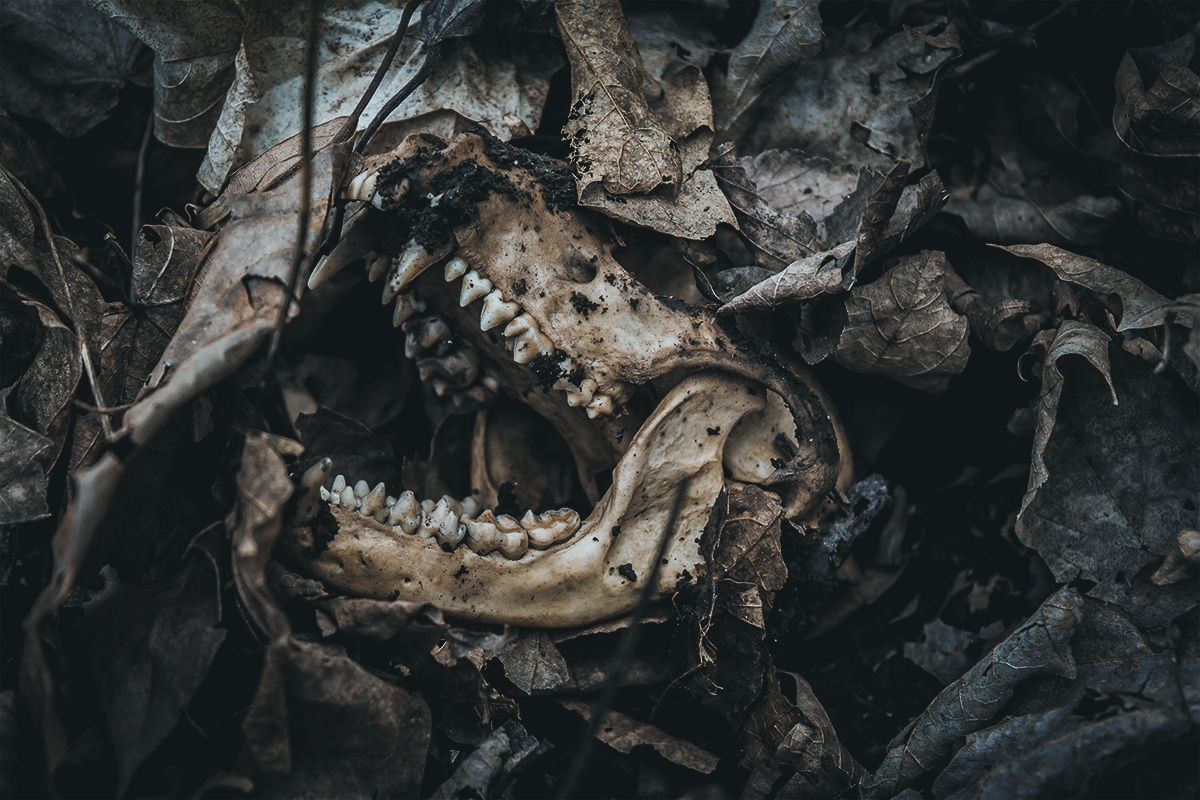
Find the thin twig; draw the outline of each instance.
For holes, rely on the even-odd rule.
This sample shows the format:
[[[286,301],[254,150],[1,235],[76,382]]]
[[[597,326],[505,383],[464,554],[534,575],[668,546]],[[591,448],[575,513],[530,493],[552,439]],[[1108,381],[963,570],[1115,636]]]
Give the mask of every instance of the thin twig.
[[[406,84],[389,99],[364,130],[354,147],[354,152],[362,153],[378,129],[397,107],[407,99],[417,87],[421,85],[428,76],[436,62],[440,52],[440,44],[427,43],[425,58],[420,69]],[[411,4],[421,0],[410,0]]]
[[[643,623],[659,578],[662,563],[679,517],[691,478],[686,476],[678,484],[665,527],[658,542],[658,548],[645,584],[641,588],[637,604],[631,615],[629,627],[625,631],[609,664],[606,676],[604,690],[591,709],[587,730],[576,749],[566,774],[556,793],[557,800],[567,800],[576,796],[576,788],[590,757],[591,749],[605,717],[615,701],[622,679],[630,667],[642,630]]]
[[[133,201],[132,230],[129,253],[134,252],[141,223],[145,169],[146,160],[153,129],[154,115],[153,110],[148,116],[139,151],[136,166]]]
[[[406,35],[412,17],[422,0],[408,0],[404,8],[400,22],[390,40],[387,50],[370,84],[338,134],[335,138],[336,142],[345,142],[355,133],[360,118],[381,84],[385,75],[390,68]]]

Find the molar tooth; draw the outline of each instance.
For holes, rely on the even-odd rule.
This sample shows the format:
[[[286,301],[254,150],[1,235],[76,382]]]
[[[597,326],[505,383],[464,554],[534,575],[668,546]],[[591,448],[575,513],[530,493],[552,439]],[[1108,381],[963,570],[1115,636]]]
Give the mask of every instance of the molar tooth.
[[[386,488],[384,482],[379,482],[363,499],[358,511],[361,516],[369,516],[382,523],[386,519],[387,509],[385,504]]]
[[[514,318],[522,310],[518,303],[505,301],[502,294],[499,290],[493,290],[485,296],[480,319],[480,326],[482,330],[487,331]]]
[[[423,514],[429,514],[434,508],[436,504],[432,499],[425,499],[420,501],[420,504]]]
[[[470,270],[464,275],[460,298],[460,306],[464,307],[487,294],[493,289],[493,285],[488,279],[484,278],[475,270]]]
[[[443,354],[450,344],[452,333],[448,325],[440,316],[431,315],[422,318],[411,320],[403,326],[406,332],[405,349],[405,355],[410,358],[415,358],[427,351],[434,350],[439,355]]]
[[[405,249],[396,260],[390,278],[384,288],[382,296],[382,304],[392,302],[402,289],[418,277],[432,263],[432,259],[425,249],[414,241],[410,240]]]
[[[433,537],[441,544],[451,548],[455,546],[461,541],[459,517],[448,502],[449,498],[444,496],[431,510],[423,514],[419,535],[425,538]]]
[[[444,273],[445,281],[450,282],[462,277],[468,272],[469,268],[466,262],[460,257],[455,257],[446,262]]]
[[[479,555],[486,555],[500,548],[503,541],[503,536],[497,527],[495,518],[491,510],[486,510],[473,519],[469,514],[462,519],[462,525],[465,530],[465,538],[467,546]]]
[[[350,510],[354,510],[357,506],[357,499],[355,496],[353,487],[349,486],[345,486],[339,494],[339,505],[343,508]]]
[[[613,414],[614,409],[614,405],[612,397],[604,394],[597,394],[587,406],[586,410],[589,418],[594,419],[600,416],[609,416]]]
[[[410,293],[402,293],[396,299],[392,322],[394,328],[398,328],[414,316],[426,310],[427,306],[425,301],[415,297]]]
[[[496,526],[501,536],[501,541],[499,548],[502,555],[512,560],[516,560],[522,557],[529,549],[529,539],[528,534],[517,519],[509,515],[501,515],[496,518]]]
[[[379,170],[369,170],[361,173],[351,180],[346,192],[346,199],[367,202],[373,202],[375,197],[377,180],[379,174]]]
[[[386,520],[387,524],[401,529],[403,533],[412,534],[418,528],[421,517],[421,509],[412,491],[404,491],[396,500],[389,510]]]
[[[531,510],[521,519],[521,524],[528,533],[529,545],[536,549],[546,549],[553,545],[568,540],[580,527],[580,518],[578,512],[565,508],[545,512],[535,517]]]
[[[385,506],[389,509],[394,505],[397,499],[395,496],[388,495],[385,499]]]

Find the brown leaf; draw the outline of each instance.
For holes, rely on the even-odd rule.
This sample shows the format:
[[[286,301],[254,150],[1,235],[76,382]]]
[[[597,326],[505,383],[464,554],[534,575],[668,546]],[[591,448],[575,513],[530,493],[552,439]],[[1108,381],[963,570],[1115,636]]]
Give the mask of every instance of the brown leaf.
[[[693,743],[668,734],[656,726],[642,722],[619,712],[608,710],[597,733],[598,739],[619,752],[630,754],[636,746],[648,745],[653,748],[659,755],[675,764],[703,774],[708,774],[717,768],[718,757]],[[555,701],[589,721],[593,715],[591,705],[581,700],[562,699]]]
[[[802,212],[819,224],[827,218],[854,193],[859,183],[859,171],[850,164],[837,165],[822,157],[809,155],[799,150],[781,150],[771,149],[752,157],[742,157],[741,163],[761,198],[780,212],[800,216]]]
[[[51,440],[0,413],[0,451],[6,455],[0,461],[0,525],[12,525],[44,518],[50,514],[47,504],[48,475],[54,463],[55,446]]]
[[[723,584],[742,587],[745,591],[736,592],[736,597],[729,597],[722,605],[732,616],[763,629],[775,594],[787,581],[787,570],[783,560],[780,543],[782,510],[779,498],[755,485],[731,482],[728,492],[729,511],[720,532],[711,557],[713,576],[719,587]]]
[[[833,355],[840,364],[856,371],[884,374],[908,385],[930,391],[942,391],[949,385],[950,377],[964,370],[969,353],[967,320],[950,307],[945,292],[945,255],[936,251],[926,251],[919,255],[908,258],[888,270],[876,282],[854,288],[846,304],[848,321]]]
[[[757,15],[750,30],[733,51],[716,99],[718,129],[729,130],[747,110],[772,89],[773,85],[800,61],[813,56],[819,52],[823,34],[818,2],[814,0],[768,0],[760,4]]]
[[[58,316],[45,305],[32,299],[26,299],[25,303],[36,311],[41,327],[41,347],[13,389],[13,411],[16,417],[28,423],[36,430],[50,439],[54,446],[49,456],[56,461],[66,441],[72,404],[83,369],[79,339],[73,331],[61,322]]]
[[[458,800],[469,797],[487,798],[500,795],[503,786],[514,774],[523,769],[539,754],[538,741],[530,735],[520,723],[513,721],[499,727],[471,753],[461,760],[453,775],[442,784],[431,796],[432,800]]]
[[[571,676],[566,661],[547,632],[535,630],[525,630],[507,643],[496,656],[504,668],[506,678],[527,695],[539,691],[551,691],[563,685]]]

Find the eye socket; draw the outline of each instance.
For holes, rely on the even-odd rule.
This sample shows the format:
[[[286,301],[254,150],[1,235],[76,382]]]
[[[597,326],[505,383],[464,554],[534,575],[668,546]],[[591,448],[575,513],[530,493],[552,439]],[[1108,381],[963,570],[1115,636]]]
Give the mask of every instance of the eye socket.
[[[565,277],[569,280],[580,283],[589,283],[594,280],[597,274],[597,269],[595,265],[595,257],[588,258],[582,254],[572,252],[565,257],[564,268]]]

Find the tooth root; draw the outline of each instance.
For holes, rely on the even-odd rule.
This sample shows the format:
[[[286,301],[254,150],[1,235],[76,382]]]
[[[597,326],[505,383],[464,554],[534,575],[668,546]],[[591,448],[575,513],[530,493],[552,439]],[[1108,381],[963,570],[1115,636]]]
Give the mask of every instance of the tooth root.
[[[389,510],[386,520],[387,524],[401,529],[404,534],[413,534],[419,526],[421,515],[421,509],[412,491],[404,491],[396,500]]]
[[[469,270],[467,263],[460,257],[455,257],[447,261],[444,270],[444,277],[446,282],[450,282],[464,276]]]
[[[503,541],[503,537],[496,525],[496,521],[492,511],[486,510],[473,519],[469,514],[461,520],[465,533],[466,546],[479,555],[486,555],[500,548]]]
[[[354,510],[357,506],[357,499],[355,496],[353,487],[349,486],[345,486],[340,493],[339,498],[339,505],[349,510]]]
[[[460,298],[460,306],[465,307],[476,300],[488,294],[493,288],[492,283],[474,270],[470,270],[464,275]]]
[[[425,311],[427,307],[425,301],[415,297],[410,293],[402,293],[396,298],[392,322],[394,328],[398,328],[417,314]]]
[[[513,319],[522,309],[517,303],[505,301],[499,290],[493,290],[485,296],[480,318],[480,326],[482,330],[487,331]]]
[[[587,406],[586,410],[589,418],[594,419],[600,416],[609,416],[613,414],[614,408],[614,403],[610,396],[603,394],[597,394]]]
[[[363,516],[368,516],[382,522],[386,519],[387,509],[385,502],[386,498],[386,488],[384,482],[379,482],[362,500],[358,513]]]
[[[338,474],[334,479],[331,489],[331,493],[336,494],[340,494],[342,490],[347,486],[347,482],[343,474]]]
[[[369,170],[361,173],[351,180],[346,192],[346,198],[353,201],[372,202],[375,198],[379,170]]]
[[[396,260],[389,279],[385,285],[382,296],[382,303],[386,304],[392,302],[400,291],[414,280],[428,268],[433,261],[424,248],[414,242],[410,241],[404,250]]]

